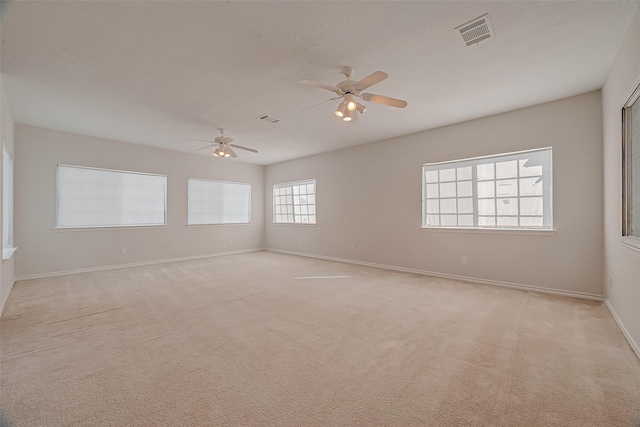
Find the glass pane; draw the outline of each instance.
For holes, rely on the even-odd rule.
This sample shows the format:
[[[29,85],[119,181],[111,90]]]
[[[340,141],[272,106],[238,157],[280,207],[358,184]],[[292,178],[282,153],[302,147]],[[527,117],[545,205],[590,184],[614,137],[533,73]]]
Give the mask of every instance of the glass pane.
[[[513,178],[517,177],[517,160],[501,162],[496,163],[496,178]]]
[[[301,205],[301,213],[304,214],[308,214],[308,209],[307,205],[303,205],[302,207]]]
[[[525,227],[542,227],[543,225],[543,217],[539,216],[541,217],[520,217],[520,226]]]
[[[439,215],[427,215],[426,218],[426,226],[439,226],[440,224],[439,219]]]
[[[311,183],[309,184],[307,184],[307,193],[310,194],[315,194],[315,184]]]
[[[477,176],[479,181],[491,179],[495,179],[494,172],[494,163],[492,162],[493,163],[489,163],[481,164],[477,165]]]
[[[299,195],[299,186],[295,185],[297,186],[293,186],[293,194],[295,195]]]
[[[315,224],[316,222],[316,215],[309,215],[309,223]]]
[[[473,199],[471,198],[460,198],[462,199],[458,199],[458,213],[473,213]]]
[[[282,222],[282,216],[279,214],[277,214],[275,218],[275,221],[278,222]]]
[[[465,180],[471,180],[472,178],[472,170],[471,165],[467,167],[457,168],[457,179],[458,181]]]
[[[472,182],[470,181],[463,181],[457,183],[457,196],[460,197],[471,197],[472,195]]]
[[[439,196],[439,184],[427,184],[426,187],[427,198],[438,198]]]
[[[487,199],[483,200],[482,199],[478,200],[478,211],[480,215],[495,215],[495,199]]]
[[[520,195],[525,196],[542,195],[543,191],[542,178],[540,177],[535,177],[533,178],[524,178],[520,179]]]
[[[439,213],[439,200],[427,200],[426,203],[426,212],[429,213]]]
[[[538,215],[543,216],[543,197],[527,197],[520,199],[520,207],[522,215]]]
[[[294,208],[294,212],[295,214],[299,214],[301,213],[300,211],[300,207],[299,205],[295,205]]]
[[[441,226],[457,226],[457,216],[455,215],[441,215]]]
[[[456,207],[456,199],[441,199],[440,202],[440,212],[443,213],[455,213],[457,212]]]
[[[517,179],[510,180],[502,180],[496,181],[497,191],[497,197],[517,197],[518,195]]]
[[[426,171],[425,174],[425,180],[427,183],[431,183],[438,182],[438,172],[437,170],[433,170],[431,171]]]
[[[542,166],[540,162],[534,159],[539,156],[532,156],[531,158],[519,161],[520,171],[520,177],[522,177],[538,175],[538,176],[542,175]]]
[[[493,181],[489,181],[479,182],[477,183],[478,193],[478,197],[480,198],[495,197],[495,181],[491,180]]]
[[[441,198],[450,197],[456,197],[456,183],[454,182],[450,182],[446,183],[443,183],[439,184],[440,188],[440,196]]]
[[[315,195],[312,194],[307,196],[307,203],[310,204],[315,204]]]
[[[456,170],[454,169],[446,169],[444,170],[440,170],[439,173],[440,182],[447,181],[455,181],[456,179]]]
[[[491,216],[492,217],[481,217],[483,216],[479,217],[478,222],[479,226],[494,226],[496,225],[495,221],[495,217]]]
[[[497,224],[498,226],[509,227],[517,227],[518,225],[518,218],[516,217],[498,217],[497,220]]]
[[[518,215],[518,198],[502,198],[497,200],[497,215]]]
[[[469,227],[473,226],[473,215],[458,215],[458,226]]]

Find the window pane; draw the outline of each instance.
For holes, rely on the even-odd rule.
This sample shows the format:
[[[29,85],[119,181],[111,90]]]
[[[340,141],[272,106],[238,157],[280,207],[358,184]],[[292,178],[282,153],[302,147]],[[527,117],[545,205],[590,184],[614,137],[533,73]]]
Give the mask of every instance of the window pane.
[[[522,215],[538,215],[543,216],[543,197],[528,197],[520,199],[520,211]]]
[[[534,176],[538,176],[542,175],[542,164],[539,159],[533,158],[533,156],[529,158],[524,160],[519,160],[519,164],[520,168],[519,173],[521,177]]]
[[[457,168],[457,179],[458,181],[467,180],[471,180],[472,178],[472,167],[468,166],[470,167]]]
[[[439,184],[427,184],[426,186],[427,198],[438,198],[439,196]]]
[[[543,191],[542,178],[535,177],[533,178],[524,178],[520,179],[520,196],[526,196],[543,195]]]
[[[496,178],[513,178],[517,177],[517,161],[513,161],[501,162],[496,163]]]
[[[274,205],[282,205],[281,212],[287,214],[273,217],[275,222],[290,223],[308,223],[315,224],[316,218],[315,180],[310,181],[294,183],[284,183],[274,185],[274,194],[286,194],[286,196],[278,198],[274,195]]]
[[[438,185],[440,185],[440,197],[456,197],[456,183],[454,182],[450,182],[446,183],[442,183]]]
[[[469,227],[473,226],[473,215],[458,215],[458,226],[462,226]]]
[[[57,227],[87,227],[149,225],[165,225],[166,176],[71,166],[59,165],[57,169],[57,187],[58,191]]]
[[[541,216],[539,217],[520,217],[520,226],[525,227],[542,227],[543,225],[543,217]]]
[[[462,198],[458,199],[458,213],[473,213],[473,199],[471,198]]]
[[[445,169],[439,171],[439,178],[440,182],[449,181],[455,181],[456,177],[456,170],[454,169]]]
[[[495,217],[491,216],[492,217],[484,217],[480,216],[478,222],[479,226],[496,226]]]
[[[479,215],[495,215],[495,200],[493,199],[483,199],[485,200],[480,199],[479,201],[478,199],[478,211]]]
[[[518,195],[517,184],[517,179],[511,180],[501,180],[496,182],[497,190],[497,197],[510,197]]]
[[[518,218],[516,217],[498,217],[497,220],[497,225],[503,227],[517,227],[518,225]]]
[[[473,195],[472,192],[472,182],[470,181],[464,181],[462,182],[458,182],[457,185],[457,197],[470,197]]]
[[[425,181],[428,183],[433,183],[438,182],[438,171],[436,170],[432,170],[434,171],[426,171],[425,174]]]
[[[478,164],[477,167],[477,172],[478,180],[480,181],[484,180],[493,179],[495,178],[494,173],[494,163],[486,163],[484,164]]]
[[[495,197],[495,181],[491,180],[491,181],[478,182],[477,184],[478,192],[478,197],[481,198]]]
[[[439,213],[439,201],[437,200],[427,200],[426,205],[426,212],[429,213]]]
[[[455,215],[441,215],[441,226],[457,226],[457,216]]]
[[[457,212],[456,207],[456,199],[441,199],[440,202],[440,212],[443,213],[455,213]]]
[[[518,215],[518,198],[503,198],[501,199],[497,199],[497,215]]]
[[[436,226],[440,225],[439,219],[439,215],[427,215],[426,218],[426,225],[429,226]]]

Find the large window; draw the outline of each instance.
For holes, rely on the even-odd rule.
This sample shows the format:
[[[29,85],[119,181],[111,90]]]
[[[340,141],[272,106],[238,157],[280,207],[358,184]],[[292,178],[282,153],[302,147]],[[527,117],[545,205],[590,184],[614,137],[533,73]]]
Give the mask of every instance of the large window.
[[[312,224],[316,224],[316,185],[315,180],[307,180],[298,182],[275,184],[273,190],[273,223],[289,223]]]
[[[230,224],[249,223],[251,216],[251,184],[215,181],[199,179],[188,179],[188,224],[192,225],[205,224]]]
[[[424,164],[423,169],[423,227],[482,228],[494,228],[521,229],[525,228],[552,229],[552,148],[535,150],[447,162]]]
[[[57,165],[57,228],[137,226],[166,225],[166,176],[151,174],[63,165]]]
[[[12,248],[13,244],[13,157],[9,154],[4,145],[3,146],[3,249]]]
[[[622,181],[623,185],[623,207],[622,232],[624,241],[636,247],[640,248],[640,85],[636,89],[625,105],[623,112],[623,153],[622,155],[623,163],[622,167],[623,173]]]

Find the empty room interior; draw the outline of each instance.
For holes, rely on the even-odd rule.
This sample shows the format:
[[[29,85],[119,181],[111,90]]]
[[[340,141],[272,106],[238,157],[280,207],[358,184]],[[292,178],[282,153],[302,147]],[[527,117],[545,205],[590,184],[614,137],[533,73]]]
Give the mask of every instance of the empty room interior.
[[[439,1],[402,2],[264,1],[2,1],[0,29],[3,260],[0,266],[0,426],[640,426],[640,1]]]

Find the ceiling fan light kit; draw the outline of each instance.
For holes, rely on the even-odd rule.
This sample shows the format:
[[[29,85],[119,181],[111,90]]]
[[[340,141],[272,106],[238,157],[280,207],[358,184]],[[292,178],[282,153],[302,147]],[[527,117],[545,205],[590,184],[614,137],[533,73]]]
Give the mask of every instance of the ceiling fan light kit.
[[[217,146],[213,153],[213,157],[224,158],[236,158],[237,154],[233,151],[231,147],[255,153],[258,153],[258,151],[254,149],[231,143],[235,140],[232,139],[234,138],[224,137],[224,129],[219,129],[221,136],[214,138],[214,141],[199,139],[195,139],[189,138],[189,140],[198,141],[208,142],[209,144],[207,146],[201,147],[193,151],[197,151],[213,147],[213,146],[217,145]]]
[[[342,73],[348,78],[334,86],[309,80],[300,80],[299,83],[331,91],[337,94],[338,99],[343,99],[335,111],[336,116],[340,117],[344,121],[348,122],[357,117],[357,113],[362,114],[366,111],[366,106],[357,101],[357,98],[370,102],[400,108],[404,108],[408,105],[406,101],[385,96],[368,93],[362,93],[362,91],[388,78],[388,76],[385,72],[377,71],[364,78],[357,82],[352,80],[353,71],[353,67],[345,67]],[[351,114],[356,111],[355,115]]]

